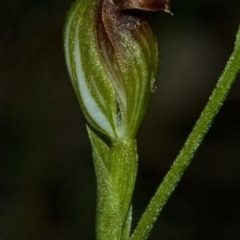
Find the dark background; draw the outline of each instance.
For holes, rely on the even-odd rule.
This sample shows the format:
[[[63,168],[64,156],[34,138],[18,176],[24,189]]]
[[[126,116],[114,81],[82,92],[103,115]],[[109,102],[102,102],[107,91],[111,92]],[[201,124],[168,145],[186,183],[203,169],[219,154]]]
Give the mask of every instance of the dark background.
[[[85,123],[67,73],[63,54],[62,31],[65,15],[72,1],[62,0],[0,0],[0,7],[0,233],[0,240],[69,240],[84,239],[91,240],[95,238],[94,224],[96,197],[96,186],[90,146],[85,127]],[[178,153],[197,119],[218,79],[232,50],[235,37],[240,21],[240,0],[172,0],[173,17],[162,12],[148,14],[159,39],[161,54],[161,65],[160,78],[148,114],[143,123],[138,136],[139,155],[139,170],[133,202],[134,206],[134,226],[167,170]],[[206,239],[231,240],[240,239],[240,82],[239,76],[225,104],[216,119],[203,144],[200,148],[178,187],[164,209],[149,239],[177,240],[201,240]]]

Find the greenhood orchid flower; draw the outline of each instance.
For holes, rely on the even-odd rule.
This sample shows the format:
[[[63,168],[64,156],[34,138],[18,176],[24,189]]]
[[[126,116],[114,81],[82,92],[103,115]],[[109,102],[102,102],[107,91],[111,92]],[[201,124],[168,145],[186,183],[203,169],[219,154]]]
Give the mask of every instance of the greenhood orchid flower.
[[[70,77],[81,107],[88,123],[92,127],[87,127],[92,147],[93,159],[96,174],[97,190],[96,240],[146,240],[157,218],[177,185],[213,121],[228,93],[240,68],[240,27],[238,32],[234,50],[206,106],[179,154],[149,203],[134,231],[132,231],[132,199],[138,167],[138,159],[136,135],[140,124],[155,87],[155,82],[158,76],[159,54],[156,38],[149,24],[143,16],[140,11],[154,11],[161,10],[170,13],[169,6],[171,0],[76,0],[69,11],[64,31],[64,42],[66,61]],[[108,141],[104,141],[102,134],[108,137]]]
[[[101,132],[114,141],[129,139],[134,139],[153,91],[155,82],[158,74],[159,56],[159,52],[156,39],[149,24],[138,10],[152,11],[161,10],[169,13],[169,0],[77,0],[69,11],[65,27],[64,40],[65,52],[67,65],[70,77],[82,109],[89,124],[95,129]]]

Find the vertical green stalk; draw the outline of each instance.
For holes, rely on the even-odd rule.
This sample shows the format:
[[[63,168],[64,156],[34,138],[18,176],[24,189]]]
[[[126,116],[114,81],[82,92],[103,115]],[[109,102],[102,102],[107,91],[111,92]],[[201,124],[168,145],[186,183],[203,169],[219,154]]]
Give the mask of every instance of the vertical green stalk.
[[[234,50],[214,90],[211,95],[207,104],[205,108],[202,112],[200,116],[188,138],[179,154],[157,190],[144,213],[131,237],[131,240],[143,240],[147,238],[152,228],[155,221],[177,185],[181,178],[185,170],[189,165],[192,159],[194,154],[200,145],[201,142],[206,134],[223,103],[227,96],[239,70],[240,70],[240,28],[239,28],[236,39]]]
[[[129,140],[118,142],[113,142],[109,148],[89,127],[88,131],[92,146],[93,152],[93,157],[97,180],[97,203],[96,234],[98,240],[106,240],[110,239],[115,240],[128,240],[130,235],[131,223],[131,200],[135,184],[137,169],[137,162],[138,158],[137,153],[136,140]]]

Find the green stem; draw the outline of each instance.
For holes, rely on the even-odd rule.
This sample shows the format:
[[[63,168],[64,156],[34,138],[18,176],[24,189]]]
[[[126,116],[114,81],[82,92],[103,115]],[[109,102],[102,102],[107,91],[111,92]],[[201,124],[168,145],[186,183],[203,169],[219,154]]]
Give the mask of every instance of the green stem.
[[[117,142],[112,142],[110,147],[102,140],[100,136],[96,134],[88,127],[88,132],[93,151],[93,157],[97,182],[97,206],[96,229],[96,236],[97,240],[129,240],[131,227],[132,213],[131,200],[135,184],[137,169],[138,158],[137,151],[137,145],[136,140],[129,139],[125,141]]]
[[[193,156],[207,132],[228,94],[231,87],[240,68],[240,27],[237,36],[234,50],[225,68],[225,69],[209,99],[209,100],[205,108],[202,112],[196,124],[193,129],[179,154],[157,190],[144,213],[131,237],[131,240],[143,240],[147,238],[152,228],[155,221],[172,193],[180,180],[185,170],[189,165]]]

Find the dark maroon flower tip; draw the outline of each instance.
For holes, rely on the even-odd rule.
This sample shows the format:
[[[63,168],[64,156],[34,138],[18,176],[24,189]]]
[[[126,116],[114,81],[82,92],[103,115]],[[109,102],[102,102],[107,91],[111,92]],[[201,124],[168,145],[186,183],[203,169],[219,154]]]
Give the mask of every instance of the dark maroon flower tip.
[[[114,0],[115,4],[119,6],[122,9],[136,9],[150,11],[155,11],[162,10],[166,12],[171,13],[170,10],[170,0]]]

